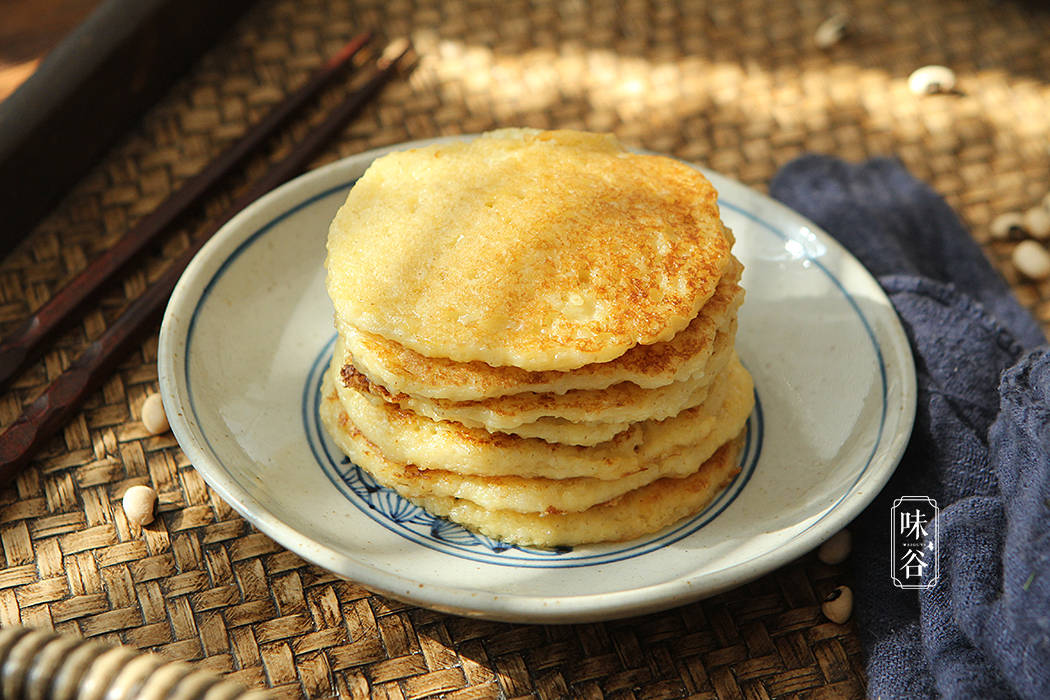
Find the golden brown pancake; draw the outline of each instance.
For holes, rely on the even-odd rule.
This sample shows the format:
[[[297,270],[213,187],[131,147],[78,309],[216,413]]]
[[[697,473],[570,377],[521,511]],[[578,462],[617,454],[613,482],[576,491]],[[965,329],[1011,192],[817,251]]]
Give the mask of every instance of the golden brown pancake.
[[[494,538],[521,545],[556,546],[628,539],[649,534],[701,510],[736,473],[742,434],[754,402],[753,381],[736,356],[737,311],[743,300],[742,265],[731,253],[734,236],[720,221],[715,190],[697,170],[670,158],[629,153],[610,135],[508,128],[465,142],[442,143],[377,158],[355,185],[329,227],[326,283],[339,337],[321,388],[320,417],[326,431],[343,452],[381,484],[435,514]]]
[[[465,475],[443,469],[421,469],[415,464],[394,469],[383,466],[368,469],[373,476],[385,483],[396,483],[398,492],[411,497],[438,496],[469,500],[485,509],[527,512],[578,512],[665,477],[683,477],[693,472],[723,444],[741,432],[749,412],[750,403],[737,401],[735,396],[722,396],[715,406],[708,407],[708,413],[721,416],[721,420],[710,420],[710,428],[673,452],[638,461],[634,470],[616,479],[598,479],[590,477],[551,478],[514,475],[489,476]],[[367,439],[353,422],[340,400],[339,393],[333,390],[324,394],[321,411],[322,420],[338,446],[354,460],[357,456],[357,437]]]
[[[465,475],[539,477],[554,479],[585,477],[600,479],[617,479],[630,475],[670,456],[686,453],[715,430],[727,424],[733,425],[733,435],[744,425],[753,405],[753,390],[750,375],[735,359],[712,387],[707,401],[672,418],[635,423],[609,441],[586,447],[554,443],[467,427],[451,421],[433,421],[384,402],[374,402],[365,395],[334,380],[336,367],[330,368],[322,390],[327,398],[333,386],[343,410],[359,431],[393,461],[426,469],[450,471]]]
[[[618,497],[579,512],[524,512],[488,509],[466,499],[427,494],[425,487],[413,482],[414,468],[393,462],[348,423],[349,429],[335,432],[356,464],[370,473],[381,484],[398,492],[427,511],[490,537],[513,544],[544,547],[571,546],[589,543],[627,540],[655,532],[703,509],[740,471],[737,461],[741,444],[741,438],[728,441],[693,472],[682,478],[662,478]]]
[[[529,371],[566,370],[615,359],[634,346],[667,341],[688,325],[711,295],[729,262],[732,237],[720,222],[716,191],[696,169],[670,158],[626,152],[612,137],[572,131],[500,130],[471,141],[441,144],[390,154],[375,161],[356,183],[330,226],[326,264],[328,291],[340,321],[397,343],[427,357],[512,366]]]
[[[509,366],[496,367],[479,361],[462,363],[442,358],[425,357],[397,343],[360,330],[347,323],[337,322],[337,328],[355,367],[373,382],[383,386],[391,392],[426,398],[469,401],[523,392],[563,393],[573,390],[597,390],[628,381],[645,388],[654,388],[682,380],[702,370],[714,349],[713,342],[719,332],[735,332],[735,315],[745,295],[739,284],[742,266],[733,258],[712,296],[688,326],[667,342],[635,346],[613,361],[587,365],[568,372],[554,371],[532,372]]]
[[[343,384],[393,404],[400,408],[431,419],[456,421],[470,427],[480,427],[492,432],[502,432],[543,438],[553,442],[567,442],[571,444],[595,444],[590,437],[605,432],[604,425],[610,430],[606,439],[627,428],[630,423],[667,418],[704,401],[711,384],[720,374],[734,355],[733,334],[736,324],[731,324],[731,332],[719,332],[714,344],[715,351],[703,369],[692,377],[653,389],[644,389],[631,382],[622,382],[602,390],[574,390],[561,394],[528,392],[465,402],[422,398],[389,391],[371,381],[354,366],[345,354],[342,341],[336,342],[335,355],[344,357],[341,375]],[[577,425],[579,429],[573,433],[567,424]]]

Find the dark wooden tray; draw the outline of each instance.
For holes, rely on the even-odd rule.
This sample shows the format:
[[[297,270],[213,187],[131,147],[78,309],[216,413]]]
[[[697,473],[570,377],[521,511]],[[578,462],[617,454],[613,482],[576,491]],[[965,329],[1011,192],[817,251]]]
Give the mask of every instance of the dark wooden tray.
[[[190,67],[203,51],[214,43],[253,0],[106,0],[56,47],[27,81],[0,105],[0,211],[6,212],[0,234],[0,255],[6,254],[111,145]]]

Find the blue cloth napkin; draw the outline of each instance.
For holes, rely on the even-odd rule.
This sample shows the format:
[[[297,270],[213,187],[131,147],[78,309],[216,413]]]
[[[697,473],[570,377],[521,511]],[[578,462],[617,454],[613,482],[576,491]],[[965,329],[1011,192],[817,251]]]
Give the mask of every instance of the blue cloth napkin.
[[[892,480],[854,524],[855,621],[866,653],[870,698],[1050,698],[1050,352],[1040,328],[1016,300],[953,212],[939,196],[893,160],[878,159],[855,165],[824,156],[805,156],[785,166],[771,182],[771,195],[814,221],[845,245],[877,278],[899,313],[914,353],[918,383],[917,417],[909,446]],[[890,508],[896,497],[929,496],[938,502],[940,578],[931,589],[904,591],[893,586],[890,576]]]

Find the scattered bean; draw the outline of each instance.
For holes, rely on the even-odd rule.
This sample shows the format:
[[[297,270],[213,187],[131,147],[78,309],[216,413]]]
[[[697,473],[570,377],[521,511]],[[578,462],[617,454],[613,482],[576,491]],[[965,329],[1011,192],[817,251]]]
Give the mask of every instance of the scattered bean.
[[[817,555],[819,560],[825,564],[836,565],[841,563],[846,560],[850,553],[852,541],[851,534],[848,530],[843,529],[824,542],[818,549]]]
[[[1023,274],[1033,280],[1039,281],[1050,277],[1050,253],[1039,243],[1033,240],[1023,240],[1015,247],[1012,254],[1013,265]]]
[[[832,15],[819,25],[814,36],[814,41],[819,48],[827,48],[839,42],[845,35],[849,20],[849,16],[844,13],[837,13]]]
[[[167,431],[170,427],[161,398],[159,394],[150,394],[142,405],[141,414],[142,423],[150,434],[157,435]]]
[[[1050,211],[1040,206],[1027,210],[1023,216],[1024,227],[1032,237],[1039,239],[1045,239],[1050,237]]]
[[[141,485],[130,486],[123,496],[122,505],[129,523],[139,526],[147,525],[153,521],[157,497],[155,490],[149,486]]]
[[[1023,231],[1025,227],[1024,222],[1024,217],[1020,214],[1016,212],[1007,212],[996,217],[990,224],[990,233],[993,238],[998,239],[1006,239]]]
[[[911,92],[918,95],[950,92],[955,88],[956,76],[950,68],[938,65],[929,65],[918,69],[911,73],[908,79],[908,85]]]
[[[853,605],[853,595],[851,589],[846,586],[839,586],[828,595],[824,599],[821,605],[821,609],[826,618],[837,624],[844,624],[851,616]]]

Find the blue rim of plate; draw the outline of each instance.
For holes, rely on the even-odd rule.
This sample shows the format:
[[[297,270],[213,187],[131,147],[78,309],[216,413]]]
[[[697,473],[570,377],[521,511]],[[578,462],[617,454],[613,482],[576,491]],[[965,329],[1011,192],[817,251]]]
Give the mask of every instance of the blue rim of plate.
[[[756,386],[756,406],[757,426],[749,419],[747,446],[752,447],[752,438],[757,438],[753,451],[745,451],[741,473],[701,513],[652,537],[634,541],[624,550],[583,555],[574,561],[569,557],[559,561],[552,560],[549,552],[536,556],[541,550],[509,549],[499,553],[514,552],[511,556],[522,555],[522,560],[512,561],[509,556],[496,560],[436,546],[442,541],[434,538],[429,543],[408,535],[408,528],[392,529],[393,517],[380,525],[412,541],[444,553],[482,563],[527,568],[566,568],[610,563],[638,556],[670,545],[697,531],[724,511],[742,490],[754,473],[761,450],[762,427],[761,410]],[[833,513],[863,479],[880,449],[888,411],[887,371],[881,347],[868,319],[842,283],[822,262],[773,224],[745,209],[720,197],[719,204],[751,220],[781,240],[797,246],[794,252],[821,271],[837,288],[859,319],[873,347],[879,366],[881,410],[877,434],[863,467],[839,499],[792,539],[797,539]],[[235,260],[278,223],[314,202],[340,191],[347,191],[358,178],[354,177],[304,199],[260,225],[226,257],[208,281],[196,302],[186,331],[186,350],[183,362],[190,413],[195,423],[200,425],[191,378],[191,348],[198,314],[216,284]],[[332,466],[330,454],[340,454],[324,443],[323,430],[315,438],[316,428],[309,427],[304,408],[304,428],[316,461],[334,486],[372,519],[376,520],[374,510],[366,504],[363,508],[348,493],[354,493],[337,466]],[[305,408],[307,391],[318,388],[324,355],[330,356],[332,338],[316,357],[303,391]],[[415,507],[387,489],[391,497],[389,511],[400,518],[406,506]],[[237,481],[220,459],[214,459],[214,463],[232,483]],[[212,456],[217,454],[206,433],[201,430],[201,437]],[[758,553],[747,561],[764,556]],[[583,556],[595,557],[589,562]]]

